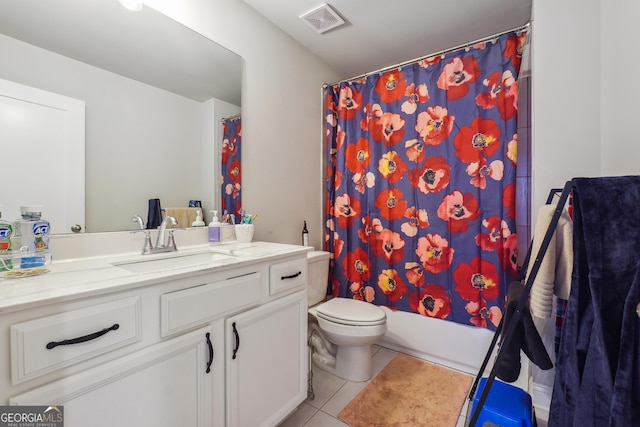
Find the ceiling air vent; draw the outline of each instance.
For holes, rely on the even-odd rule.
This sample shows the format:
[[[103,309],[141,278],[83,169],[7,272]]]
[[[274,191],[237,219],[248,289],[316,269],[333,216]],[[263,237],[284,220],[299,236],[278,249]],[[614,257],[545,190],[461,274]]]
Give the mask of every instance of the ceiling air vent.
[[[323,4],[307,12],[299,17],[303,20],[320,34],[344,24],[346,22],[327,4]]]

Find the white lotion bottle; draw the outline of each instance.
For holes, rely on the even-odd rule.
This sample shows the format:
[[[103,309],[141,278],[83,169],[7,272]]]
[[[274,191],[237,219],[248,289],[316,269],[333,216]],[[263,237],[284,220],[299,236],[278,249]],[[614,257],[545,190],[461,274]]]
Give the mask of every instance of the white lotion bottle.
[[[209,242],[217,243],[220,242],[221,232],[221,224],[217,216],[217,210],[212,210],[213,216],[211,221],[208,226],[208,238]]]

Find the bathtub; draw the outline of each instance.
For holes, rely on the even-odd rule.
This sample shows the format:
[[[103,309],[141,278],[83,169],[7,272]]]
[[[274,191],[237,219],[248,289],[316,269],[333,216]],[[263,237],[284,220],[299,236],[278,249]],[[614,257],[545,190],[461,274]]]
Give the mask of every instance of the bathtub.
[[[494,332],[484,328],[464,325],[439,319],[429,318],[418,314],[391,310],[386,307],[381,307],[387,315],[387,332],[379,344],[386,347],[409,354],[422,359],[474,375],[477,374],[493,337]]]

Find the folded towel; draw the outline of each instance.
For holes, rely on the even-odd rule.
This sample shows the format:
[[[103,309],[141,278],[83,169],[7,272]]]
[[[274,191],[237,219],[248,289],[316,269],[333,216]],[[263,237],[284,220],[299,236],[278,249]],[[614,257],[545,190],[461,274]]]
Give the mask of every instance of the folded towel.
[[[530,292],[530,301],[531,313],[538,318],[551,318],[554,293],[563,299],[567,299],[571,284],[571,277],[573,261],[572,236],[573,230],[572,221],[566,211],[561,213],[547,250],[544,255]],[[528,274],[530,273],[536,257],[555,211],[557,205],[544,205],[539,209],[536,221],[533,240],[532,257],[528,267]]]
[[[191,225],[196,219],[197,212],[202,210],[201,208],[189,207],[173,207],[171,208],[165,208],[165,216],[172,216],[177,219],[178,225],[176,226],[167,225],[168,228],[180,228],[191,227]]]

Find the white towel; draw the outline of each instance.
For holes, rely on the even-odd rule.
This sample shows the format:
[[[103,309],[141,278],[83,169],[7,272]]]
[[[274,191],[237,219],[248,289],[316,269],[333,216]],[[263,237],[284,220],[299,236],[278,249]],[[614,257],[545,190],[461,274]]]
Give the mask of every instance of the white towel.
[[[556,273],[554,289],[554,293],[557,297],[565,300],[569,299],[571,284],[571,280],[573,264],[573,221],[567,212],[563,211],[560,217],[556,231],[556,238],[557,258]]]
[[[540,318],[551,318],[554,292],[561,298],[567,299],[570,288],[573,258],[572,243],[572,221],[566,212],[562,212],[549,244],[547,251],[544,255],[530,292],[530,309],[533,316]],[[532,254],[528,267],[527,277],[530,273],[549,225],[556,209],[556,205],[544,205],[539,209],[534,232]]]

